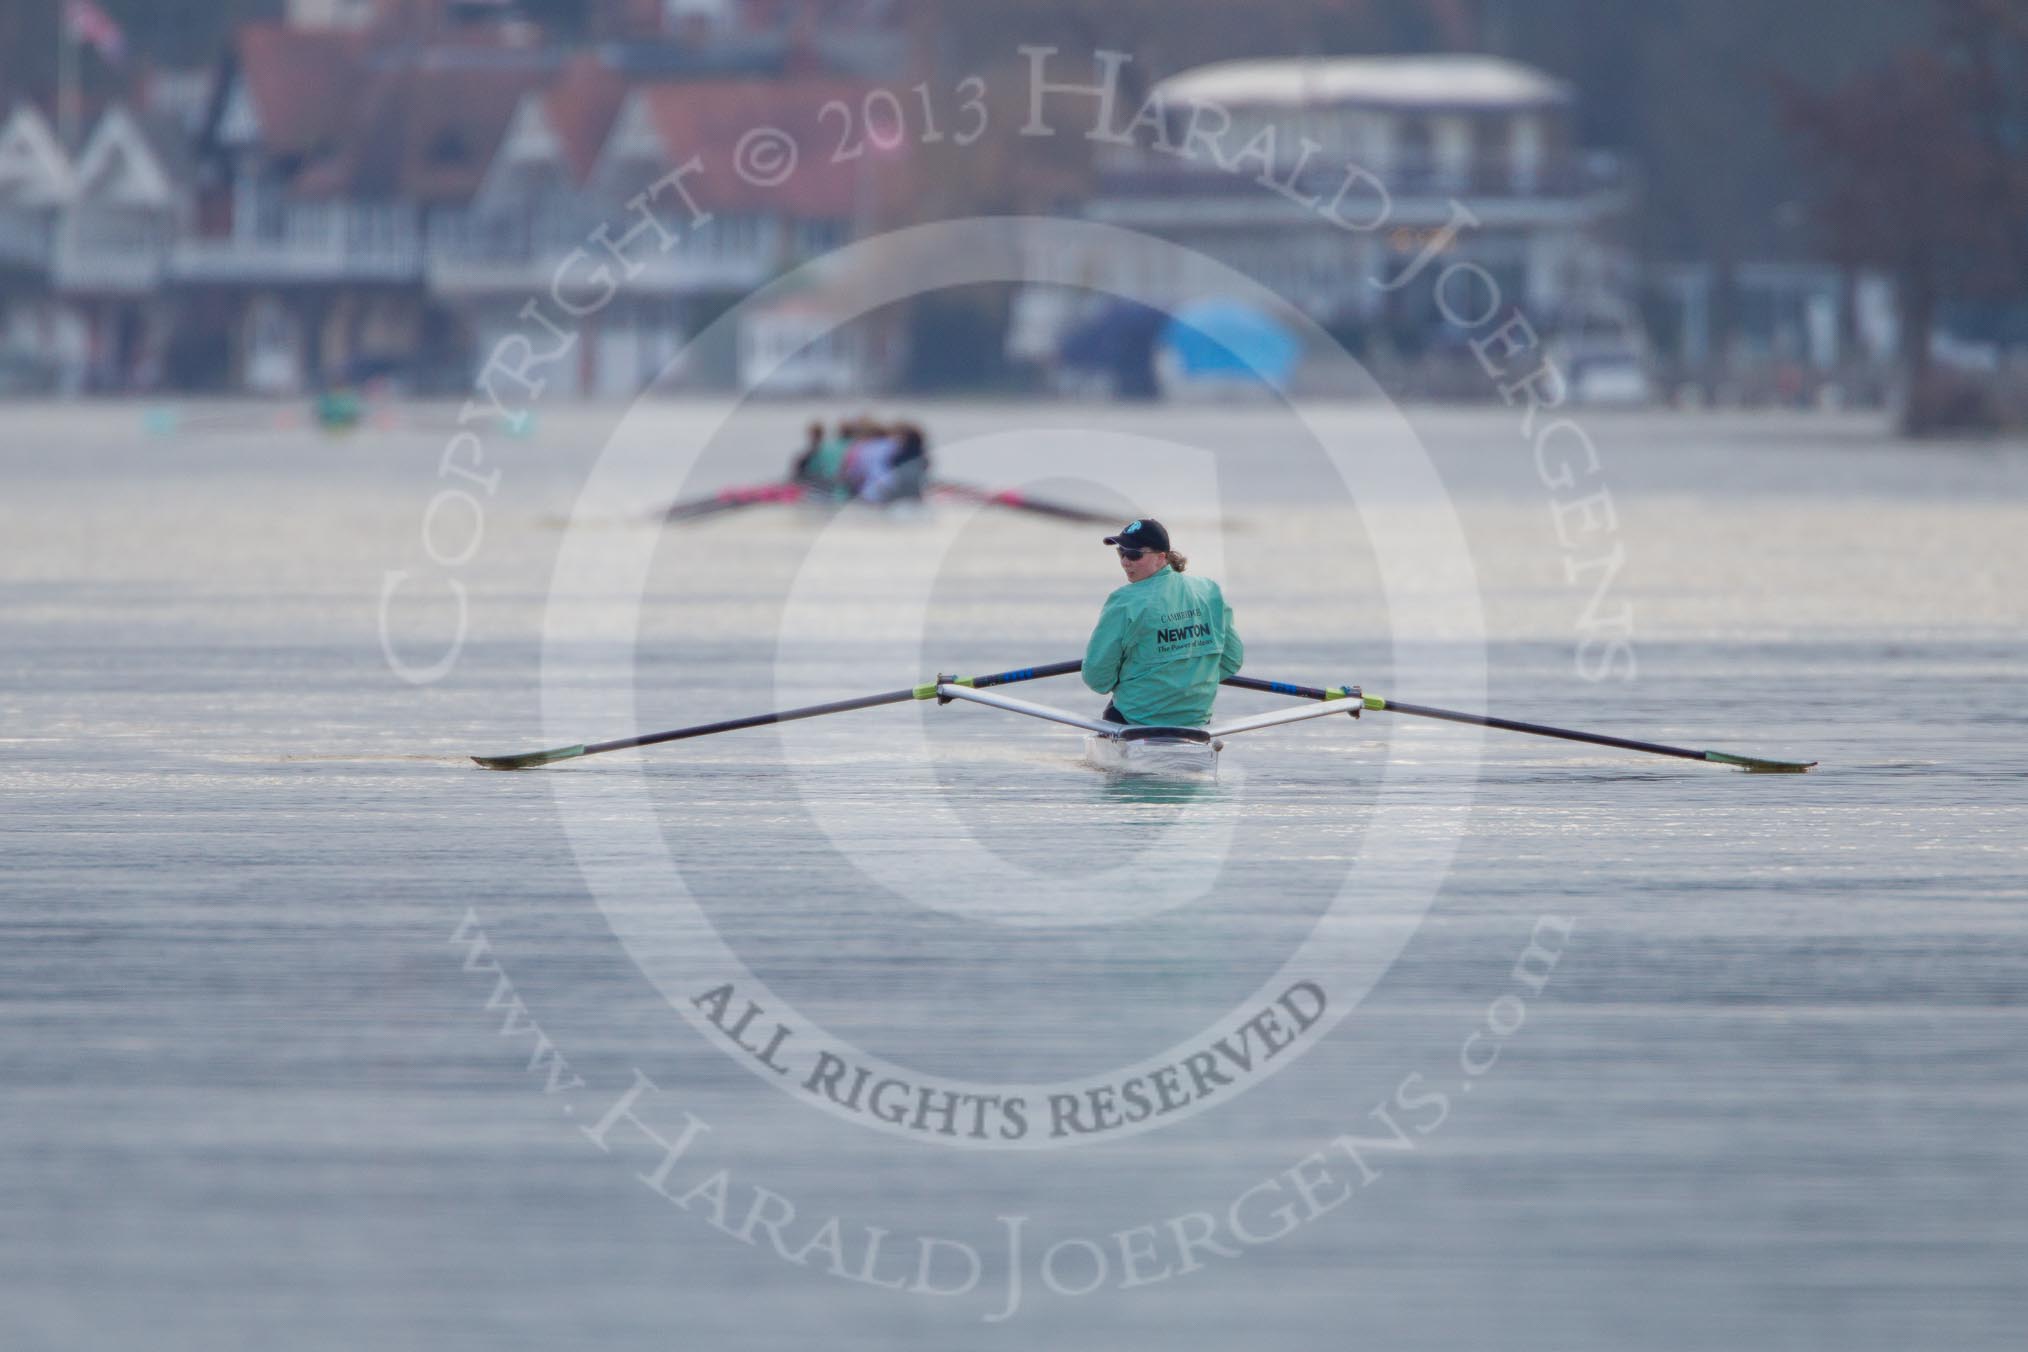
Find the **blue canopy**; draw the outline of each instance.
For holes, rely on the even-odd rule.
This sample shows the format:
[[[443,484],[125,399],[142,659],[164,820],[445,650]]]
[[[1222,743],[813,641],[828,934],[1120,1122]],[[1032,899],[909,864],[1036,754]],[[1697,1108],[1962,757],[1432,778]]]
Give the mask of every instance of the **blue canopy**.
[[[1177,312],[1162,334],[1161,345],[1173,353],[1182,374],[1191,378],[1227,379],[1252,377],[1278,389],[1285,386],[1301,354],[1301,343],[1275,319],[1253,307],[1237,301],[1215,300],[1192,303]]]

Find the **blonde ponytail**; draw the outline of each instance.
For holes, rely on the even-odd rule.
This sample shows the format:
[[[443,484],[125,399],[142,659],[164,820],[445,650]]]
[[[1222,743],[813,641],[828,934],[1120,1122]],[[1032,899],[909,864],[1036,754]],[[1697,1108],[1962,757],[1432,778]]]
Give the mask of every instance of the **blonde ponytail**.
[[[1165,552],[1165,558],[1169,567],[1178,574],[1186,572],[1188,560],[1185,555],[1172,550]]]

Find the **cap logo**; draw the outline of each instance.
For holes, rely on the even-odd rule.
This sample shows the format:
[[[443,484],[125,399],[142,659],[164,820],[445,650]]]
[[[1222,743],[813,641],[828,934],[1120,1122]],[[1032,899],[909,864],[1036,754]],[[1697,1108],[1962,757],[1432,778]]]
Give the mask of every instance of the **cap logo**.
[[[1140,531],[1143,523],[1139,520],[1135,520],[1126,527],[1123,533],[1131,533]]]

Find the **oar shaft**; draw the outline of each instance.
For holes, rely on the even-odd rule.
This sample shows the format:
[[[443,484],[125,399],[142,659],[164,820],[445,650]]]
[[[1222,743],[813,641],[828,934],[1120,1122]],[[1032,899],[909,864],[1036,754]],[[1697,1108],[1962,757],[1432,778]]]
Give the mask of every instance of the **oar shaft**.
[[[1332,691],[1321,688],[1235,675],[1223,679],[1221,683],[1231,687],[1317,700],[1322,700],[1345,697],[1343,691]]]
[[[990,675],[958,680],[954,684],[968,685],[976,689],[1076,673],[1081,671],[1082,659],[1073,659],[1036,667],[1015,669]]]
[[[915,697],[913,688],[782,711],[772,712],[697,726],[619,739],[586,746],[586,755],[622,749],[647,746],[710,735],[911,700]]]
[[[802,497],[805,491],[802,485],[790,481],[729,487],[704,497],[679,501],[671,504],[658,514],[659,519],[668,522],[680,521],[754,505],[794,502]]]
[[[936,479],[930,486],[934,491],[989,506],[996,506],[1038,514],[1083,524],[1112,524],[1114,517],[1059,503],[1034,498],[1014,490],[992,490],[973,485]]]
[[[935,696],[935,682],[921,686],[666,731],[623,738],[585,746],[584,755],[658,744],[926,698]],[[1074,660],[962,679],[952,682],[977,689],[1073,673],[1081,669],[1081,660]]]
[[[1366,708],[1648,753],[1702,761],[1708,759],[1707,752],[1649,742],[1389,700],[1369,694],[1362,699]],[[1331,690],[1234,675],[1222,682],[1230,686],[1317,700],[1348,698],[1345,688]]]
[[[1702,761],[1707,759],[1707,752],[1645,741],[1561,728],[1502,718],[1405,703],[1368,696],[1367,707],[1398,713],[1647,753]]]

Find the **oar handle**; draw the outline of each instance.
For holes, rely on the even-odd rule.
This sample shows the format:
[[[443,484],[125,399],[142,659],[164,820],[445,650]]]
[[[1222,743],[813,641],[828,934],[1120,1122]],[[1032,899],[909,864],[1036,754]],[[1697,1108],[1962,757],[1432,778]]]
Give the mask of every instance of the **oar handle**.
[[[1322,688],[1235,675],[1223,679],[1221,683],[1231,687],[1316,700],[1361,699],[1361,707],[1379,707],[1363,697],[1358,686]]]
[[[956,677],[940,676],[934,681],[914,687],[913,697],[917,699],[939,698],[940,702],[949,702],[946,698],[938,696],[937,687],[941,684],[959,685],[979,689],[1074,673],[1081,670],[1082,660],[1071,660],[1035,667],[1015,669],[1004,672],[974,677]]]

